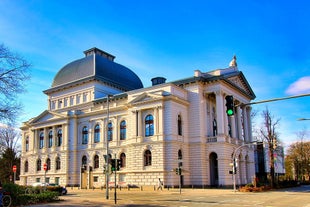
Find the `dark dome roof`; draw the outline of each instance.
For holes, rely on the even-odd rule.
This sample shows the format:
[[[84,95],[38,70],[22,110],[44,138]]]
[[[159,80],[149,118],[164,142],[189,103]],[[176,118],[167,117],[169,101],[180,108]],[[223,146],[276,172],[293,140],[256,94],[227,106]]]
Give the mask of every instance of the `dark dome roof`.
[[[136,89],[143,88],[143,85],[139,77],[132,71],[128,68],[124,66],[114,62],[114,56],[96,48],[93,48],[84,52],[86,57],[74,61],[61,68],[54,78],[52,85],[52,88],[58,87],[72,83],[82,81],[88,79],[94,79],[109,83],[115,87],[121,88],[122,90],[127,91]]]

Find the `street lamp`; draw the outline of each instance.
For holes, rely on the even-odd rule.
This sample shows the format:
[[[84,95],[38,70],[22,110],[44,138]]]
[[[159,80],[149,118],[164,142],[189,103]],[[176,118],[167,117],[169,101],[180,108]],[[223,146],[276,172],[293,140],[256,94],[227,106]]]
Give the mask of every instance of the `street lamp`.
[[[303,121],[310,120],[310,118],[300,118],[296,120],[300,121]]]
[[[106,199],[109,199],[109,142],[108,138],[109,134],[108,126],[109,124],[109,98],[111,98],[114,96],[112,95],[107,95],[107,116],[106,133],[106,166],[105,170],[106,169],[105,173],[106,177]]]
[[[242,148],[246,146],[255,145],[257,144],[257,141],[253,141],[255,142],[246,143],[238,147],[234,150],[233,156],[232,160],[233,158],[233,180],[234,192],[236,192],[236,170],[235,172],[236,166],[236,162],[235,160],[237,152]]]

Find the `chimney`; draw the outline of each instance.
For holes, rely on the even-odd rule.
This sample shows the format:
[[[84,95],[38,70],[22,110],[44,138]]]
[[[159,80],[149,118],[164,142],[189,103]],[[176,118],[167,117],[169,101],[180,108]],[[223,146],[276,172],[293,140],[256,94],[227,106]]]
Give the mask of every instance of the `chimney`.
[[[166,79],[167,78],[161,77],[156,77],[151,79],[152,83],[152,87],[153,86],[160,84],[165,83]]]

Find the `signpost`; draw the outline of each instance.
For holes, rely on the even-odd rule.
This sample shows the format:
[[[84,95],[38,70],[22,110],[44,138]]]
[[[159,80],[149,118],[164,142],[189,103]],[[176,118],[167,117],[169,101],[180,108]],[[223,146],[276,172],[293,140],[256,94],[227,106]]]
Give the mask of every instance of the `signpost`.
[[[14,183],[15,185],[16,177],[16,171],[17,169],[16,164],[15,166],[14,164],[12,169],[14,173]]]
[[[44,177],[44,184],[46,190],[46,175],[47,169],[47,165],[45,162],[43,165],[44,172],[45,170]]]

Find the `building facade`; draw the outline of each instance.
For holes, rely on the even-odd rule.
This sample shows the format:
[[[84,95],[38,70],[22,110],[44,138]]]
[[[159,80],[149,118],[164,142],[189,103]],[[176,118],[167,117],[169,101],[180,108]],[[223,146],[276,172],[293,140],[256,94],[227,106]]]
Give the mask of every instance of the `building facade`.
[[[152,86],[144,87],[138,76],[128,68],[115,62],[114,56],[97,48],[92,48],[84,52],[85,57],[67,64],[56,75],[50,88],[44,91],[48,98],[47,110],[22,124],[22,147],[20,183],[24,185],[30,185],[35,182],[47,182],[70,186],[79,186],[83,188],[97,188],[105,186],[106,180],[104,172],[107,150],[109,157],[122,160],[120,170],[116,172],[116,182],[120,185],[134,185],[139,186],[156,185],[160,177],[166,186],[178,186],[180,178],[173,170],[181,165],[182,170],[181,181],[184,186],[232,186],[231,163],[234,150],[239,146],[252,141],[251,118],[251,107],[243,105],[254,99],[255,95],[242,72],[238,70],[235,56],[228,68],[215,70],[208,72],[194,71],[194,76],[171,82],[166,82],[165,78],[159,77],[152,79]],[[245,184],[251,182],[255,173],[254,152],[251,147],[244,147],[238,154],[238,165],[237,184]],[[233,116],[226,116],[225,98],[228,94],[234,96],[235,112]],[[110,176],[110,182],[114,182],[114,176]],[[43,170],[44,162],[47,170]]]

